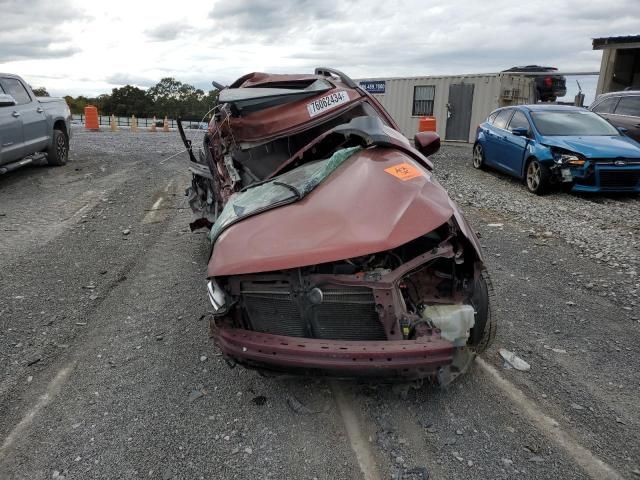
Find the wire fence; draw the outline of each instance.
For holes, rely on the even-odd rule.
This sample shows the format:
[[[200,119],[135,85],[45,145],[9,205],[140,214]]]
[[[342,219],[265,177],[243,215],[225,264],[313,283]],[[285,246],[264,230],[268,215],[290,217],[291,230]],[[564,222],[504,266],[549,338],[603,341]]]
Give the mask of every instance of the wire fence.
[[[187,121],[182,120],[182,124],[184,129],[193,129],[206,130],[208,126],[207,122]],[[132,117],[126,117],[116,116],[114,118],[117,126],[122,127],[131,127]],[[138,128],[147,128],[153,126],[153,118],[136,118]],[[99,115],[99,126],[111,126],[111,116]],[[84,125],[85,123],[85,114],[72,114],[72,122]],[[168,119],[168,124],[169,128],[177,128],[177,121],[174,119]],[[164,118],[156,118],[156,127],[159,128],[163,127],[164,123]]]

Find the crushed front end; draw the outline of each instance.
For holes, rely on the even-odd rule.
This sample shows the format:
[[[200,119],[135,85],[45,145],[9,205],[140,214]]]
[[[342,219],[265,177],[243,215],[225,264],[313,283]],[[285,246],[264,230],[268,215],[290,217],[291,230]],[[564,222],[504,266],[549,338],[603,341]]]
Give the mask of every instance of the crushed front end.
[[[225,101],[212,122],[199,159],[192,155],[193,187],[187,192],[198,218],[192,227],[209,227],[212,252],[208,267],[208,296],[213,309],[209,331],[228,362],[263,371],[348,377],[433,378],[445,385],[467,369],[476,354],[487,348],[495,334],[495,321],[490,314],[489,286],[478,241],[457,207],[431,173],[432,164],[425,156],[437,151],[440,142],[436,135],[416,136],[415,148],[397,131],[397,127],[378,102],[340,72],[319,70],[312,76],[275,76],[251,73],[220,93]]]
[[[496,331],[490,316],[488,297],[489,287],[478,258],[453,219],[429,233],[396,248],[356,258],[272,272],[218,277],[209,281],[209,296],[216,311],[210,322],[211,334],[224,354],[231,362],[262,370],[304,374],[324,374],[343,377],[395,377],[409,379],[432,377],[444,385],[466,370],[475,353],[484,349]]]

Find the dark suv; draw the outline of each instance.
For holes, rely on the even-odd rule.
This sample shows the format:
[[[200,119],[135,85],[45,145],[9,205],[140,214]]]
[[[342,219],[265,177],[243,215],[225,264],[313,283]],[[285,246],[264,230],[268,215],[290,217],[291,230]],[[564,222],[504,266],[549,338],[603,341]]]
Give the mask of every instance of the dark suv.
[[[565,76],[554,74],[558,69],[554,67],[531,65],[525,66],[517,66],[503,71],[504,73],[513,72],[524,72],[531,73],[535,78],[537,100],[544,102],[553,102],[559,97],[566,95],[566,81]]]
[[[640,90],[628,90],[608,93],[599,96],[589,108],[592,111],[603,117],[616,127],[626,129],[626,134],[640,143]]]

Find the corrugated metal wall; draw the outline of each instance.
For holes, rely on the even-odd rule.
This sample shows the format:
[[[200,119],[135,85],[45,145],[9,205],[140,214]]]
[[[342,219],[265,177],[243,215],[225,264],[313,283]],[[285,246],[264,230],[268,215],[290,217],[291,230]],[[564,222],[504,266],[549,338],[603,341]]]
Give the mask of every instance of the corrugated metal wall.
[[[374,94],[397,122],[403,134],[411,139],[418,130],[419,117],[412,114],[414,91],[414,86],[435,86],[434,106],[433,111],[437,124],[437,132],[442,139],[446,139],[447,108],[449,89],[449,85],[462,83],[473,84],[474,88],[471,120],[469,128],[469,143],[474,141],[476,128],[488,115],[491,111],[498,107],[513,104],[534,103],[533,79],[520,76],[493,74],[478,75],[440,76],[384,79],[380,78],[366,80],[386,80],[385,94]],[[504,98],[505,90],[510,92]]]

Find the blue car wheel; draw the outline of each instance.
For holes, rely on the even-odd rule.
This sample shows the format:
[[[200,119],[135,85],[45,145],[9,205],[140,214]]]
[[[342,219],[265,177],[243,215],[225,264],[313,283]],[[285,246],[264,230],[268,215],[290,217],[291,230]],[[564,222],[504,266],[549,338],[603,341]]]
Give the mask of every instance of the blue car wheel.
[[[526,179],[526,184],[529,191],[538,195],[543,195],[547,191],[551,181],[551,173],[547,167],[534,158],[527,164]]]
[[[473,151],[473,164],[474,168],[479,169],[483,169],[485,161],[484,152],[481,143],[475,143]]]

